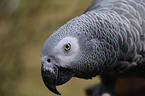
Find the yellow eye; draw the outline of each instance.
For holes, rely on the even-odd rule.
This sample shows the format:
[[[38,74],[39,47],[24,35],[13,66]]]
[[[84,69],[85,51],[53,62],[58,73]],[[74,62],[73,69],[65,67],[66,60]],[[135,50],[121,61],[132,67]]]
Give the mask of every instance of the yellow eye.
[[[71,49],[71,44],[69,43],[64,45],[64,50],[67,51]]]

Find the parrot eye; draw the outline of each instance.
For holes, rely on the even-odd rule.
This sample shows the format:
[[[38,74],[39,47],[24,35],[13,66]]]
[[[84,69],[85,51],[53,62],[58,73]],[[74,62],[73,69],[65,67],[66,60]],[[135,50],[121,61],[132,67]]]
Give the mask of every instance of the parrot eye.
[[[69,43],[64,45],[64,50],[66,51],[70,50],[71,46],[71,44]]]

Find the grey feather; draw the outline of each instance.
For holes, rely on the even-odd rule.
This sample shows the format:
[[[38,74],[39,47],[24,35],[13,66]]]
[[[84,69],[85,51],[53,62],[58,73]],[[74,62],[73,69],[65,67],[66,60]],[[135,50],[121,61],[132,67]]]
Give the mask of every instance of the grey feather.
[[[49,64],[56,67],[52,68],[53,69],[57,67],[61,67],[69,70],[72,77],[71,71],[75,77],[84,78],[88,79],[99,74],[102,74],[107,71],[110,72],[128,72],[129,69],[134,68],[138,68],[135,66],[140,66],[145,64],[145,0],[94,0],[89,8],[87,9],[85,13],[71,20],[64,25],[49,37],[42,48],[41,57],[42,58],[46,57],[49,58],[53,57],[55,64]],[[63,50],[63,42],[73,43],[76,40],[79,41],[75,43],[79,45],[78,51],[75,51],[70,54],[70,53]],[[66,36],[75,40],[70,41],[63,41],[60,45],[60,43]],[[73,54],[78,54],[73,57],[69,57],[69,61],[65,59],[67,56],[71,56]],[[54,50],[56,46],[59,47],[55,52]],[[69,80],[71,76],[68,76],[67,80]],[[47,65],[46,63],[41,65]],[[62,49],[63,51],[58,51]],[[65,58],[62,56],[66,56]],[[42,68],[43,70],[46,68]],[[56,81],[59,82],[61,81]],[[58,91],[53,91],[56,92]]]

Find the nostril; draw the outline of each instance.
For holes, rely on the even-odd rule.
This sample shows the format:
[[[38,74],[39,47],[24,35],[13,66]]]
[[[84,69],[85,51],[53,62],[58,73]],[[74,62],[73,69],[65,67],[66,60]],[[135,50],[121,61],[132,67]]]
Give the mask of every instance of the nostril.
[[[50,63],[52,61],[50,59],[46,59],[48,60],[46,61]]]

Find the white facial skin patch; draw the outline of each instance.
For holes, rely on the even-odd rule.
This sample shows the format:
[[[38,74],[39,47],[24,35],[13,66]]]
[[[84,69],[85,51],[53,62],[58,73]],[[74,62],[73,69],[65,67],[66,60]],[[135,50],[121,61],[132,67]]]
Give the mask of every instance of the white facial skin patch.
[[[74,60],[79,52],[79,43],[77,38],[73,37],[65,37],[65,38],[58,42],[58,43],[55,47],[53,51],[54,51],[54,55],[58,60],[58,61],[62,63],[63,67],[64,66],[70,62],[74,61]],[[69,44],[70,49],[69,50],[65,50],[65,48],[64,48],[66,44]]]

